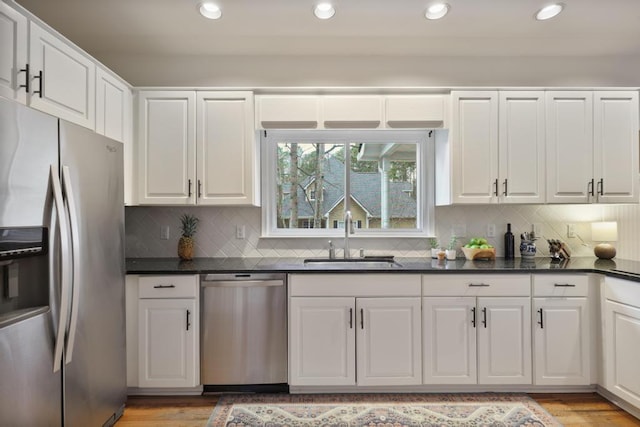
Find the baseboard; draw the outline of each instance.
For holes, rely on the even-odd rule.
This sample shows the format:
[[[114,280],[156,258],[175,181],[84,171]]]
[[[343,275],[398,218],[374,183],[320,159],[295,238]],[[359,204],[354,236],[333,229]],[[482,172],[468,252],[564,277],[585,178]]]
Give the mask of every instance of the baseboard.
[[[484,392],[533,393],[592,393],[596,391],[596,385],[574,386],[545,386],[523,385],[481,385],[473,384],[471,385],[426,385],[404,386],[290,386],[289,390],[291,394],[309,393],[309,394],[320,393],[480,393]]]
[[[616,395],[612,393],[600,386],[598,386],[596,391],[600,395],[625,411],[637,418],[640,419],[640,409],[622,399]]]
[[[148,388],[128,387],[127,392],[128,396],[178,396],[182,395],[186,396],[201,395],[203,391],[203,386],[196,386],[198,387],[182,388]]]

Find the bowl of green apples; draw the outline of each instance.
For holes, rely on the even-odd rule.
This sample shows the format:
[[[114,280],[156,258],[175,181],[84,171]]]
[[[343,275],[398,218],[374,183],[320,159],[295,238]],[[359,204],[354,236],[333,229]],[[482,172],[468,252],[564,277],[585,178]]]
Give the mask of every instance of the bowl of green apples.
[[[461,248],[467,260],[490,259],[495,259],[496,255],[496,251],[494,247],[488,243],[487,239],[482,237],[475,237],[470,239],[468,243]]]

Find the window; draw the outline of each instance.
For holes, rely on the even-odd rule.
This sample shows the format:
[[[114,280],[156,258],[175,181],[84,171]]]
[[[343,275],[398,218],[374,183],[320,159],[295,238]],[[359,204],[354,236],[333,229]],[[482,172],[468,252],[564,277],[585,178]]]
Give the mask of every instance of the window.
[[[389,236],[424,237],[432,230],[433,196],[433,140],[427,131],[345,131],[321,130],[315,131],[268,131],[262,133],[263,167],[263,236],[334,236],[343,234],[345,211],[350,211],[358,236]]]

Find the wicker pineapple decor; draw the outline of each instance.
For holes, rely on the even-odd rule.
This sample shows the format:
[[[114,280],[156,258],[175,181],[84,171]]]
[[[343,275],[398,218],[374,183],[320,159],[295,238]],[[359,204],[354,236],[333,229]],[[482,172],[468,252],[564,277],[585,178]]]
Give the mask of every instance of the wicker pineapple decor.
[[[180,219],[181,223],[182,236],[180,238],[178,244],[178,256],[183,260],[189,260],[193,259],[194,251],[194,242],[193,237],[195,233],[199,219],[193,215],[183,214]]]

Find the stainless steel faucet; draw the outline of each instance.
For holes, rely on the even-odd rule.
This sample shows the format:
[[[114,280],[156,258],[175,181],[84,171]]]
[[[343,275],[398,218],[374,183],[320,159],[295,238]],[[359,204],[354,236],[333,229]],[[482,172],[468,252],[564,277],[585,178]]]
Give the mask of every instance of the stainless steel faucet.
[[[344,258],[347,259],[351,257],[350,253],[349,240],[349,234],[353,232],[353,224],[351,211],[347,210],[345,213],[344,222],[345,233],[344,240]]]

